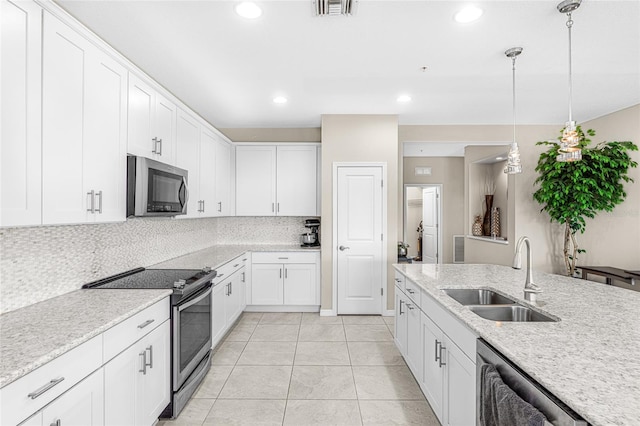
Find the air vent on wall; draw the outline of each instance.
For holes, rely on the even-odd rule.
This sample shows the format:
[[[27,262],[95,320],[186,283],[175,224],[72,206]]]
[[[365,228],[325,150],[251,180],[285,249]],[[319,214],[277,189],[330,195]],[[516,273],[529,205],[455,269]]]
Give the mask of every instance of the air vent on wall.
[[[453,263],[464,263],[464,235],[453,235]]]
[[[315,11],[317,16],[334,16],[343,15],[350,16],[355,13],[355,6],[356,0],[315,0]]]

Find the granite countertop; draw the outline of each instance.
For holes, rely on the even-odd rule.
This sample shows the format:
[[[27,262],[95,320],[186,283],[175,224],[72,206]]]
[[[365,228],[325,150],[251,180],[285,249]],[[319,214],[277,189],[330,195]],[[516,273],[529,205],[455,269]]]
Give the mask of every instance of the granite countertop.
[[[534,308],[558,318],[559,322],[518,323],[489,321],[478,316],[442,292],[441,288],[469,288],[492,287],[526,305],[532,305],[522,299],[526,272],[498,265],[443,265],[401,264],[394,267],[421,287],[438,302],[464,323],[547,389],[593,425],[637,426],[640,418],[640,363],[638,359],[640,352],[640,293],[598,283],[556,275],[534,272],[534,282],[543,289]]]
[[[116,290],[100,289],[98,290],[78,290],[10,312],[0,315],[0,334],[2,341],[0,348],[0,388],[3,387],[87,341],[171,294],[172,290]]]
[[[169,260],[149,267],[157,269],[177,269],[181,268],[192,269],[200,269],[204,267],[210,267],[214,269],[221,266],[236,257],[246,252],[275,252],[284,251],[319,252],[321,247],[308,248],[304,248],[297,244],[282,244],[278,245],[266,244],[260,245],[217,245]]]

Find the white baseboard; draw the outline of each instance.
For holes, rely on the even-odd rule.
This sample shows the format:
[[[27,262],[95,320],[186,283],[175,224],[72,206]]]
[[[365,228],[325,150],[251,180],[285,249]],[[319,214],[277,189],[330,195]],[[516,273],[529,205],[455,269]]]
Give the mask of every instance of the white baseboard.
[[[320,306],[312,305],[248,305],[244,308],[246,312],[320,312]]]
[[[321,309],[320,312],[320,316],[335,316],[338,314],[332,309]]]
[[[385,310],[384,312],[383,310],[382,316],[395,316],[395,310]]]

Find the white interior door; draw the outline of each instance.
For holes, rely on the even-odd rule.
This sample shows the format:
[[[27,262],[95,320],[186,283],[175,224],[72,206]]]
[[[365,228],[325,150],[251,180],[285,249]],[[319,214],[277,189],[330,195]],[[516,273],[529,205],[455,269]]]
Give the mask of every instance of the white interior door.
[[[356,167],[344,166],[337,169],[337,224],[336,256],[337,266],[337,314],[380,314],[382,307],[381,294],[383,286],[382,232],[383,228],[382,219],[382,167]]]
[[[439,214],[439,210],[440,192],[438,187],[430,187],[423,189],[423,238],[422,243],[423,263],[429,263],[434,264],[439,263],[439,225],[440,221]]]

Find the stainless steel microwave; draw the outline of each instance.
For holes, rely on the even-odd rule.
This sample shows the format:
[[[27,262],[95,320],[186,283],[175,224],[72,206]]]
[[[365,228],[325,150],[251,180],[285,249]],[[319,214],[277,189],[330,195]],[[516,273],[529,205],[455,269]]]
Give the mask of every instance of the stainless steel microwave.
[[[147,158],[128,155],[127,160],[127,217],[134,216],[170,216],[187,214],[188,188],[188,171]]]

